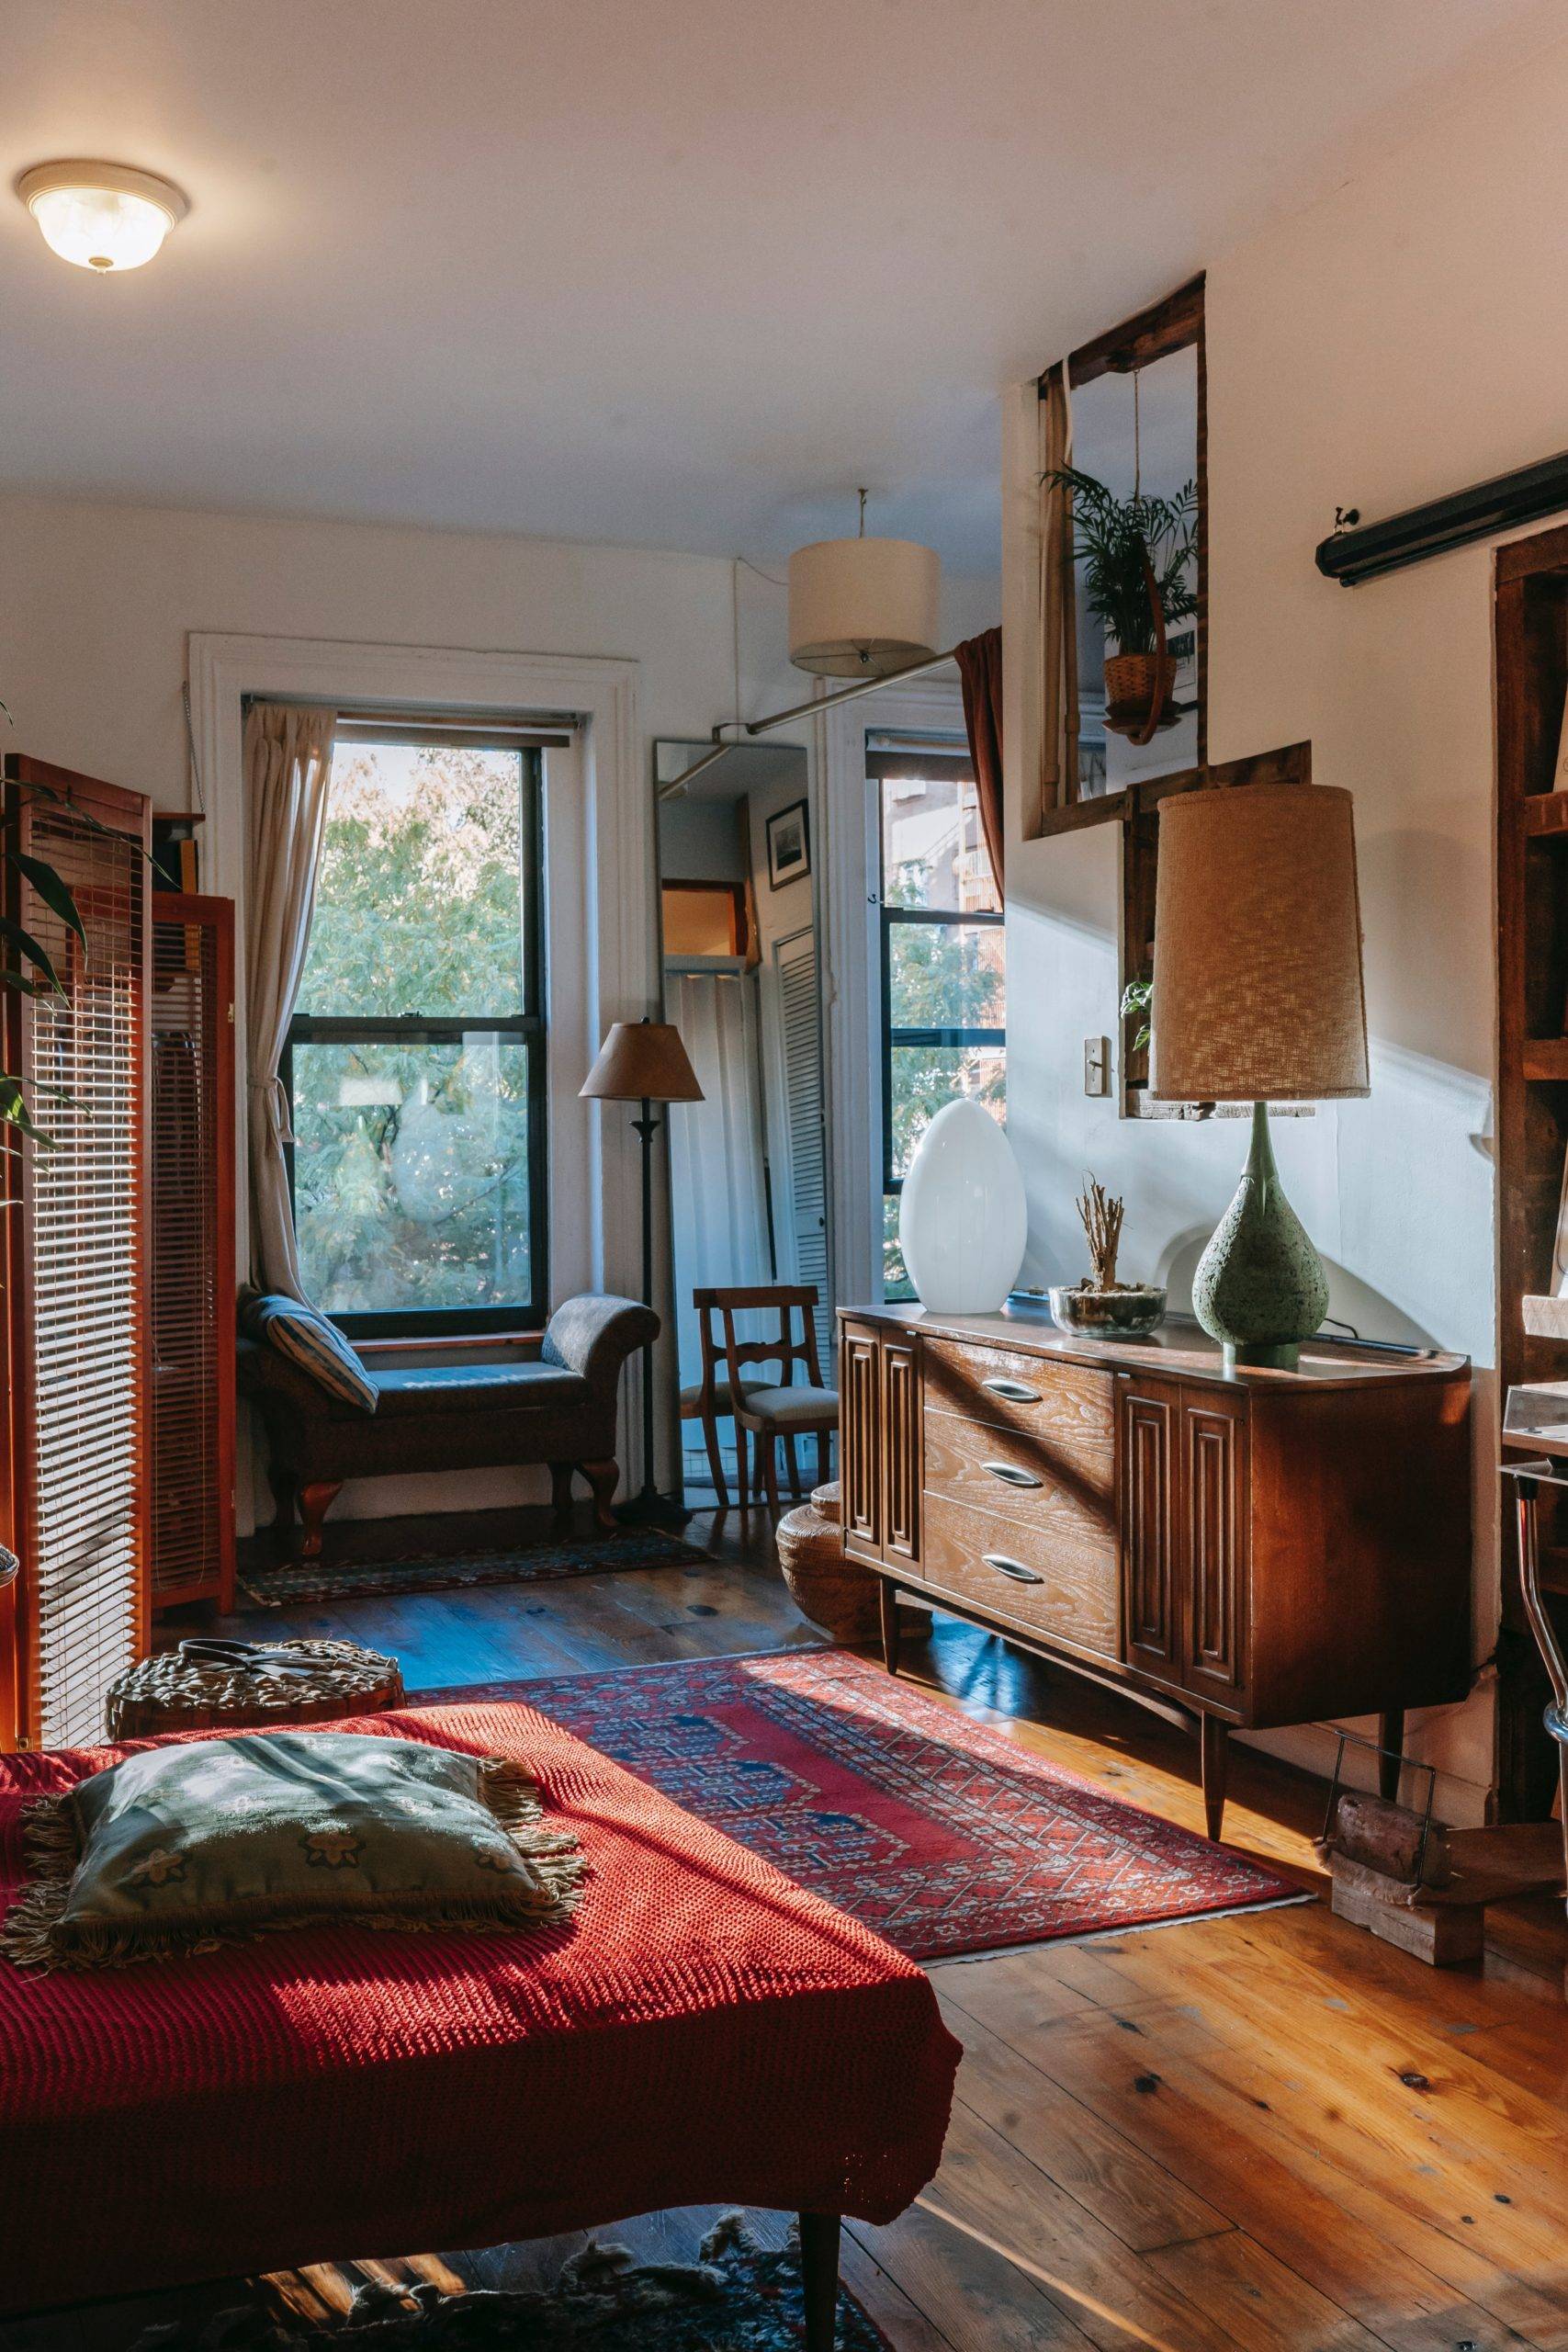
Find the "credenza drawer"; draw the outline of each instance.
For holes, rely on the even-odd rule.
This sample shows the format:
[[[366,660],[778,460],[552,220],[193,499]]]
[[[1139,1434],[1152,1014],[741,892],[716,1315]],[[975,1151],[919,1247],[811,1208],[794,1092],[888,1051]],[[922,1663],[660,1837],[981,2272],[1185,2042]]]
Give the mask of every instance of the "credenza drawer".
[[[1024,1429],[1037,1427],[1069,1399],[1057,1385],[1074,1379],[1075,1367],[1051,1365],[1020,1352],[946,1340],[928,1339],[923,1343],[925,1410],[989,1420],[998,1425]],[[1085,1375],[1091,1383],[1105,1377],[1091,1371]]]
[[[1058,1529],[1044,1522],[1034,1525],[967,1506],[927,1489],[923,1511],[924,1579],[936,1599],[943,1589],[959,1600],[1012,1619],[1087,1653],[1112,1659],[1119,1656],[1117,1555],[1113,1534],[1097,1545],[1064,1539]]]
[[[991,1413],[989,1396],[976,1400],[973,1411],[961,1415],[955,1408],[962,1393],[954,1386],[939,1392],[953,1401],[939,1408],[931,1400],[938,1392],[928,1373],[925,1392],[925,1484],[979,1508],[1010,1510],[1035,1491],[1062,1492],[1113,1534],[1115,1520],[1115,1429],[1113,1380],[1093,1369],[1043,1364],[1035,1368],[1039,1404],[1028,1408],[1015,1403],[1006,1421]]]

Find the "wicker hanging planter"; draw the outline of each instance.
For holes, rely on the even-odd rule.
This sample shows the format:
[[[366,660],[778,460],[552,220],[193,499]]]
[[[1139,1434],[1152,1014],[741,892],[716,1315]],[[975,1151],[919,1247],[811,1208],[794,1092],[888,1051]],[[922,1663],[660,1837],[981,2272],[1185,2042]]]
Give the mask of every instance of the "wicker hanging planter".
[[[1104,665],[1106,701],[1105,726],[1110,731],[1141,741],[1147,741],[1155,731],[1176,725],[1180,714],[1174,707],[1177,663],[1168,655],[1162,658],[1150,652],[1108,656]]]
[[[1153,565],[1145,548],[1143,568],[1152,622],[1153,650],[1147,652],[1120,653],[1105,658],[1106,729],[1125,736],[1137,746],[1149,742],[1158,729],[1174,725],[1179,715],[1173,706],[1177,662],[1168,654],[1165,616]]]

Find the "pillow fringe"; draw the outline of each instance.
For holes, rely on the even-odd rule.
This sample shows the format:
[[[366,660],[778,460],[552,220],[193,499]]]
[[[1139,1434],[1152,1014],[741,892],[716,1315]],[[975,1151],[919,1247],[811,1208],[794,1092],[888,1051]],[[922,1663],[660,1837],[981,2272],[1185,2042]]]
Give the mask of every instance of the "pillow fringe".
[[[43,1797],[28,1805],[22,1815],[22,1846],[28,1882],[0,1924],[0,1954],[18,1967],[40,1972],[125,1966],[147,1959],[209,1951],[264,1934],[334,1924],[402,1932],[505,1933],[565,1922],[579,1905],[588,1865],[572,1833],[542,1828],[544,1804],[537,1785],[523,1767],[508,1757],[477,1757],[479,1797],[529,1868],[530,1879],[522,1908],[502,1913],[493,1899],[443,1900],[438,1914],[401,1913],[391,1903],[380,1916],[353,1912],[335,1921],[321,1912],[215,1930],[207,1923],[152,1929],[142,1925],[73,1925],[64,1949],[59,1933],[81,1849],[80,1826],[71,1793]]]

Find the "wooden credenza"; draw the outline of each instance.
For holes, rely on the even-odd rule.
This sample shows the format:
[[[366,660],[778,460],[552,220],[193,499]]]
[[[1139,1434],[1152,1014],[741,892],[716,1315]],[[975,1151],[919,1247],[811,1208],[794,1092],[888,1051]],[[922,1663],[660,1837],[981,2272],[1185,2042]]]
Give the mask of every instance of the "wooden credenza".
[[[1059,1333],[1043,1314],[1016,1306],[996,1316],[945,1317],[893,1306],[840,1312],[841,1493],[845,1550],[882,1576],[884,1657],[897,1672],[901,1589],[1101,1679],[1200,1732],[1208,1829],[1221,1832],[1227,1732],[1378,1713],[1385,1747],[1399,1748],[1405,1708],[1460,1700],[1470,1685],[1469,1362],[1438,1352],[1407,1357],[1314,1342],[1295,1373],[1247,1369],[1227,1376],[1219,1348],[1194,1327],[1174,1325],[1140,1342],[1088,1341]]]

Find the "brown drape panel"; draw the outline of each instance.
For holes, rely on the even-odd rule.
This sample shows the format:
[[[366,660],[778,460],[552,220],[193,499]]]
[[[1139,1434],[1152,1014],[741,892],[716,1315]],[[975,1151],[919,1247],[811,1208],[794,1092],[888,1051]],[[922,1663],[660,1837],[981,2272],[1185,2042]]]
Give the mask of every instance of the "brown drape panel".
[[[1004,885],[1004,842],[1002,766],[1002,631],[994,627],[958,645],[954,651],[961,676],[964,717],[976,787],[980,821],[999,895]]]

